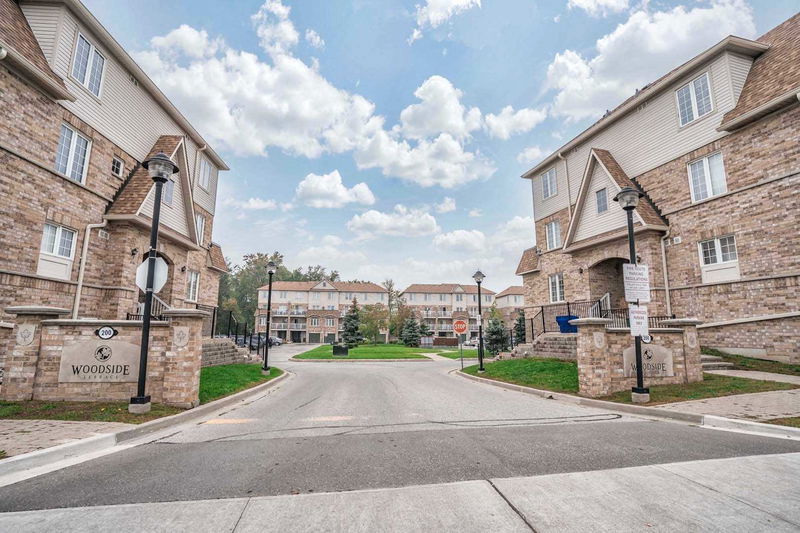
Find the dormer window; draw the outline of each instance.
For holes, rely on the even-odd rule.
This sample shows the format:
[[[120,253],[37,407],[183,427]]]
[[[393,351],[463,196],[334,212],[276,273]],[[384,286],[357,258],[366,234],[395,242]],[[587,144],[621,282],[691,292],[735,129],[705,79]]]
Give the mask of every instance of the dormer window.
[[[100,96],[103,75],[104,71],[105,59],[102,55],[89,40],[82,35],[78,34],[72,72],[72,77],[96,96]]]
[[[211,165],[205,157],[201,157],[200,161],[199,170],[199,174],[198,178],[200,187],[207,191],[209,190],[209,186],[211,177],[212,170]]]
[[[683,126],[711,112],[713,108],[711,97],[708,73],[704,73],[676,91],[677,102],[680,119],[680,125]]]
[[[542,191],[543,199],[546,199],[556,195],[557,193],[557,176],[555,167],[548,170],[548,171],[541,175],[542,181]]]

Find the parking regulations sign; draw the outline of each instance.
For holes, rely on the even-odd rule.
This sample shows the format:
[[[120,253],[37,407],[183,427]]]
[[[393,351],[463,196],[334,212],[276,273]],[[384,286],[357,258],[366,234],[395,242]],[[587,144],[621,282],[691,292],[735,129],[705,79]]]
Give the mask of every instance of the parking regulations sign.
[[[634,336],[645,336],[649,337],[648,320],[648,310],[646,306],[629,305],[629,315],[631,335]]]
[[[623,264],[623,271],[625,298],[626,302],[641,303],[646,303],[650,302],[649,270],[647,265],[635,265],[628,263]]]

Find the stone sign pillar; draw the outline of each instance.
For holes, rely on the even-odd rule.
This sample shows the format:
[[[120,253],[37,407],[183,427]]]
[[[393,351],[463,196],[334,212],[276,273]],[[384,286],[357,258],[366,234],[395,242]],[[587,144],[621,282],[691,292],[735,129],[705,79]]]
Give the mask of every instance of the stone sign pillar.
[[[606,327],[613,320],[604,318],[580,318],[570,321],[571,325],[577,326],[579,330],[577,352],[577,359],[579,382],[579,394],[590,397],[605,396],[611,392],[612,374],[612,365],[610,359],[610,350],[608,345]]]
[[[177,407],[190,408],[199,406],[199,387],[202,358],[202,332],[204,320],[211,316],[208,312],[196,309],[171,309],[164,312],[164,316],[170,319],[170,334],[167,345],[163,378],[163,403]]]
[[[684,319],[674,319],[662,321],[663,327],[671,327],[683,329],[683,345],[685,361],[685,377],[687,382],[695,382],[703,380],[702,364],[701,359],[700,344],[696,326],[704,322],[695,318],[686,318]]]
[[[42,334],[42,320],[55,319],[70,313],[69,309],[43,306],[13,306],[5,309],[7,313],[16,315],[16,324],[4,364],[4,371],[3,384],[0,396],[3,400],[14,401],[31,400],[33,396],[35,379],[38,363]]]

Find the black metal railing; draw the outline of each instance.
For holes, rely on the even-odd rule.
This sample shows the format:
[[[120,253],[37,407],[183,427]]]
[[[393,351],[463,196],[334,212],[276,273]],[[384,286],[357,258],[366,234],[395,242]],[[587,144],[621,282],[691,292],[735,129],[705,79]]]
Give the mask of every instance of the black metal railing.
[[[144,315],[135,313],[126,313],[126,320],[134,320],[139,321],[143,320]],[[158,321],[164,321],[169,319],[161,315],[151,315],[151,320]]]
[[[593,316],[602,316],[603,309],[601,300],[589,300],[587,301],[581,301],[558,303],[540,306],[538,311],[530,320],[533,339],[546,332],[557,332],[561,330],[556,319],[561,316],[574,316],[579,318],[583,318]]]
[[[629,313],[629,308],[613,308],[611,309],[606,309],[601,316],[604,318],[609,318],[613,321],[606,327],[611,328],[630,328]],[[655,329],[667,327],[662,324],[662,321],[674,319],[676,315],[653,315],[648,317],[648,329]]]

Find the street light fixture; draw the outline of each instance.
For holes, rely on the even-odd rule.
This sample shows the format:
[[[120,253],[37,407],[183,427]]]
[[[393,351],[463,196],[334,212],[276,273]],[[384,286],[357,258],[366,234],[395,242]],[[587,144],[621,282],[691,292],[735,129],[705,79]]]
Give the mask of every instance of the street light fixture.
[[[270,370],[268,363],[268,355],[270,343],[270,335],[269,335],[271,324],[271,306],[272,284],[273,275],[274,275],[277,269],[276,263],[270,260],[267,264],[266,267],[268,275],[268,297],[267,308],[266,331],[266,338],[264,356],[262,368],[262,374],[270,375]]]
[[[143,313],[142,333],[137,390],[137,395],[129,400],[129,413],[145,413],[150,411],[151,403],[151,397],[145,393],[150,326],[153,296],[154,275],[157,252],[159,220],[163,185],[171,175],[177,173],[179,169],[166,154],[160,152],[151,158],[143,162],[142,166],[146,169],[155,186],[155,195],[152,219],[145,294],[145,303]]]
[[[479,372],[485,372],[483,361],[484,355],[484,349],[482,329],[482,318],[481,295],[481,282],[485,279],[485,275],[478,269],[473,276],[473,280],[477,283],[478,299],[478,319],[479,323],[478,327],[479,337],[478,353],[479,361]]]
[[[637,264],[637,258],[635,246],[635,239],[633,221],[633,211],[638,206],[640,198],[644,196],[642,192],[631,187],[623,187],[613,199],[626,211],[629,246],[630,262],[633,266]],[[636,378],[637,382],[636,387],[632,387],[632,393],[636,394],[649,395],[649,389],[644,387],[643,378],[641,341],[641,336],[636,335],[635,342]]]

